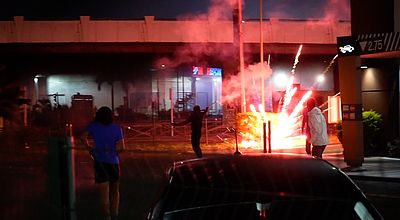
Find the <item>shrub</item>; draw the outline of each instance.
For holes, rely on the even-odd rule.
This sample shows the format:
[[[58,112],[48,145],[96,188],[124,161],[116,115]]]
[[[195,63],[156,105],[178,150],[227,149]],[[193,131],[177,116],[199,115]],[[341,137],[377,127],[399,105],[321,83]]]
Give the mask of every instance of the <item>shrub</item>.
[[[380,145],[383,140],[383,137],[381,129],[382,122],[382,118],[381,114],[378,113],[373,110],[368,110],[370,111],[364,111],[362,112],[362,116],[364,136],[364,151],[366,156],[374,154],[380,153]]]
[[[383,150],[381,150],[380,145],[383,140],[381,128],[382,120],[381,114],[378,113],[373,110],[368,110],[370,111],[364,111],[363,110],[362,115],[364,138],[364,151],[366,156],[379,153]],[[342,121],[340,121],[336,124],[336,128],[337,136],[340,142],[342,142]]]

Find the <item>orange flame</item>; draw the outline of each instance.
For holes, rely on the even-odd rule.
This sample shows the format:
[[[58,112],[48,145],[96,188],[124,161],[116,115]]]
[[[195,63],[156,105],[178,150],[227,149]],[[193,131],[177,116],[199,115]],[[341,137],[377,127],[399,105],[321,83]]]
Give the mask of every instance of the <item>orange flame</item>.
[[[274,113],[265,111],[261,104],[258,108],[258,112],[254,105],[250,105],[251,112],[246,114],[246,118],[242,119],[241,121],[246,129],[242,129],[240,133],[242,137],[241,146],[245,148],[250,148],[263,149],[263,123],[271,122],[271,141],[272,149],[286,149],[295,147],[297,145],[304,145],[305,136],[299,133],[302,117],[300,113],[306,100],[312,95],[312,91],[308,91],[302,98],[291,113],[290,115],[285,112]]]

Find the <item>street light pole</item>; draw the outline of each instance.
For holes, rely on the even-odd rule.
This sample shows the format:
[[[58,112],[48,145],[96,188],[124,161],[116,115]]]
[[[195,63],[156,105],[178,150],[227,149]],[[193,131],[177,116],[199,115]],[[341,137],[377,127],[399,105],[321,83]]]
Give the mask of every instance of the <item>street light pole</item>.
[[[34,78],[35,94],[35,104],[37,104],[39,99],[39,92],[38,83],[39,79],[36,75]]]
[[[263,40],[263,14],[262,1],[264,0],[260,0],[260,64],[261,84],[261,103],[264,109],[265,107],[265,94],[264,87],[265,87],[263,66],[264,64],[264,59]]]
[[[242,107],[241,109],[243,113],[246,112],[246,100],[245,85],[244,66],[244,57],[243,38],[243,30],[242,25],[243,21],[242,14],[242,0],[238,0],[238,14],[239,34],[239,64],[240,68],[241,84],[241,101]]]

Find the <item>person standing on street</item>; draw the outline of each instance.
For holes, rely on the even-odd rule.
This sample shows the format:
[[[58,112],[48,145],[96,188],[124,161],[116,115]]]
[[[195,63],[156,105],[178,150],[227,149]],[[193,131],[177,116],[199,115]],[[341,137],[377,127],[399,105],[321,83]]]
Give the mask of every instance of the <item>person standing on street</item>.
[[[327,126],[325,118],[321,111],[316,105],[316,103],[315,99],[310,98],[307,102],[308,116],[308,121],[307,119],[309,130],[310,128],[310,141],[312,145],[312,156],[315,156],[321,158],[326,146],[329,142],[327,132]]]
[[[307,154],[311,155],[311,151],[310,134],[310,130],[308,124],[308,110],[307,106],[303,108],[303,111],[302,115],[303,117],[301,131],[306,137],[305,144],[305,150]]]
[[[202,123],[205,116],[208,110],[208,107],[203,111],[200,110],[200,106],[197,105],[193,107],[193,110],[188,118],[184,121],[177,123],[172,123],[173,126],[177,126],[184,125],[190,123],[191,123],[191,130],[192,132],[191,137],[191,141],[192,147],[197,157],[200,158],[202,157],[202,151],[200,146],[200,142],[202,131]]]
[[[90,123],[85,132],[82,136],[81,139],[89,151],[94,161],[95,183],[99,186],[101,211],[105,220],[117,220],[118,214],[120,196],[119,191],[120,165],[119,152],[123,151],[125,147],[123,136],[122,129],[119,125],[113,123],[113,119],[112,110],[107,107],[101,107],[96,113],[94,121]]]

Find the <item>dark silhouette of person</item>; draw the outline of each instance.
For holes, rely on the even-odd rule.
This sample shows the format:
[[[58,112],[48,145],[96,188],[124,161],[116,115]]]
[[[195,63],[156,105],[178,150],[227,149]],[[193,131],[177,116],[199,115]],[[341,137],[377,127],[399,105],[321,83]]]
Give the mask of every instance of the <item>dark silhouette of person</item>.
[[[303,114],[302,126],[301,128],[302,134],[306,135],[305,146],[305,150],[307,154],[311,155],[311,146],[310,137],[311,139],[310,129],[308,123],[308,111],[309,111],[307,107],[304,107],[303,109],[302,116]]]
[[[191,137],[191,141],[192,147],[197,157],[200,158],[202,157],[202,153],[200,145],[200,141],[202,133],[202,124],[204,117],[208,111],[208,107],[203,111],[200,110],[200,106],[197,105],[193,107],[193,110],[188,118],[184,121],[177,123],[172,123],[173,126],[177,126],[186,125],[186,124],[191,123],[191,130],[192,132]]]

